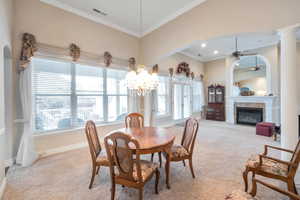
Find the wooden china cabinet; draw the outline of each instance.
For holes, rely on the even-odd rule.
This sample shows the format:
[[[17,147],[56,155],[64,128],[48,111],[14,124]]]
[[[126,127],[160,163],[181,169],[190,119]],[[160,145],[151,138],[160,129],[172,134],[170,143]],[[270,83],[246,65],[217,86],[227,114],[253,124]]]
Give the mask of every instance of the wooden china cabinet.
[[[206,115],[206,119],[208,120],[225,121],[225,87],[220,85],[212,85],[208,87],[208,103]]]

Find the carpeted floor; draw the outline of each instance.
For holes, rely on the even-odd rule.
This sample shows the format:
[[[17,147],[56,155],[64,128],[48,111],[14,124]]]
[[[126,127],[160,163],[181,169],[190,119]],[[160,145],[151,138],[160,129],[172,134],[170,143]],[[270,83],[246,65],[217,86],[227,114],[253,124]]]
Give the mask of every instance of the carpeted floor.
[[[236,189],[243,189],[243,183],[241,174],[244,168],[244,163],[251,154],[263,152],[263,144],[280,145],[269,138],[255,135],[255,128],[251,127],[229,125],[225,123],[217,122],[201,121],[200,127],[194,154],[194,166],[196,179],[192,179],[189,168],[183,167],[182,163],[171,163],[171,190],[166,189],[164,169],[161,169],[161,176],[159,188],[159,195],[155,195],[154,190],[154,179],[145,186],[144,199],[157,199],[188,200],[192,199],[211,200],[222,200],[227,194]],[[96,177],[93,189],[89,191],[88,186],[90,180],[91,170],[90,156],[87,148],[84,148],[43,158],[29,168],[24,168],[14,167],[9,171],[8,180],[8,186],[4,195],[4,200],[106,200],[110,199],[110,187],[109,170],[105,168],[100,169],[100,175]],[[137,199],[139,193],[133,189],[123,188],[118,185],[116,195],[118,200],[126,200]],[[284,199],[282,196],[261,186],[258,190],[258,197],[267,200],[275,200]],[[174,133],[178,142],[181,138],[183,127],[171,127]],[[279,156],[279,154],[274,154],[274,156]]]

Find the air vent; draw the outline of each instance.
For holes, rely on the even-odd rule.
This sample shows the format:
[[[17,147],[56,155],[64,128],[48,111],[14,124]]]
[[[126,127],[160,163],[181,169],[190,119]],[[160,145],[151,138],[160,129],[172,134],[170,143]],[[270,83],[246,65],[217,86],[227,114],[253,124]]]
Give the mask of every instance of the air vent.
[[[107,13],[104,12],[100,10],[94,8],[93,11],[103,16],[107,16]]]

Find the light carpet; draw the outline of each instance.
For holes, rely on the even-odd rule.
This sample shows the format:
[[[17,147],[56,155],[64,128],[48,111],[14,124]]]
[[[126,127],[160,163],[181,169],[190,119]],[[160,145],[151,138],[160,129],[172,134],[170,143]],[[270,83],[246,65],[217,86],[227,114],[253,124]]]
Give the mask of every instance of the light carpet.
[[[165,175],[163,167],[160,169],[161,173],[161,177],[159,187],[159,195],[154,194],[154,178],[145,186],[144,193],[144,199],[163,200],[161,199],[184,200],[196,199],[207,200],[222,200],[230,192],[237,189],[243,189],[242,170],[243,172],[245,162],[251,154],[259,153],[263,152],[263,144],[276,145],[280,145],[271,138],[255,135],[255,127],[230,125],[222,122],[201,121],[193,158],[196,179],[192,178],[189,167],[183,167],[182,162],[176,163],[171,163],[171,188],[169,191],[165,185]],[[27,168],[14,167],[9,171],[8,180],[8,186],[4,195],[4,200],[106,200],[110,199],[110,181],[108,168],[101,168],[100,175],[96,176],[93,188],[89,191],[88,186],[90,180],[91,170],[91,163],[88,148],[81,149],[42,158],[31,167]],[[138,198],[138,192],[134,189],[118,187],[116,193],[116,199],[121,200],[129,200]],[[258,189],[258,197],[267,200],[271,199],[274,200],[284,199],[281,195],[260,185]],[[176,136],[176,142],[180,141],[182,135],[183,127],[179,127],[175,126],[170,128]],[[276,152],[273,156],[280,156]]]

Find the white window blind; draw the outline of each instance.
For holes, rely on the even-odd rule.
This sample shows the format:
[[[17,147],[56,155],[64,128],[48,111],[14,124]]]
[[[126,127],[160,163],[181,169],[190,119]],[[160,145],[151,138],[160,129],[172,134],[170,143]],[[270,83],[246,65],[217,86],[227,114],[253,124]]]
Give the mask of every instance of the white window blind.
[[[103,123],[116,121],[124,119],[127,113],[127,102],[128,97],[125,82],[126,71],[89,66],[72,63],[51,60],[39,58],[32,59],[33,66],[32,77],[32,88],[34,99],[33,103],[35,123],[34,125],[36,132],[41,132],[62,129],[68,129],[76,127],[82,127],[87,120],[92,120],[98,123]]]

